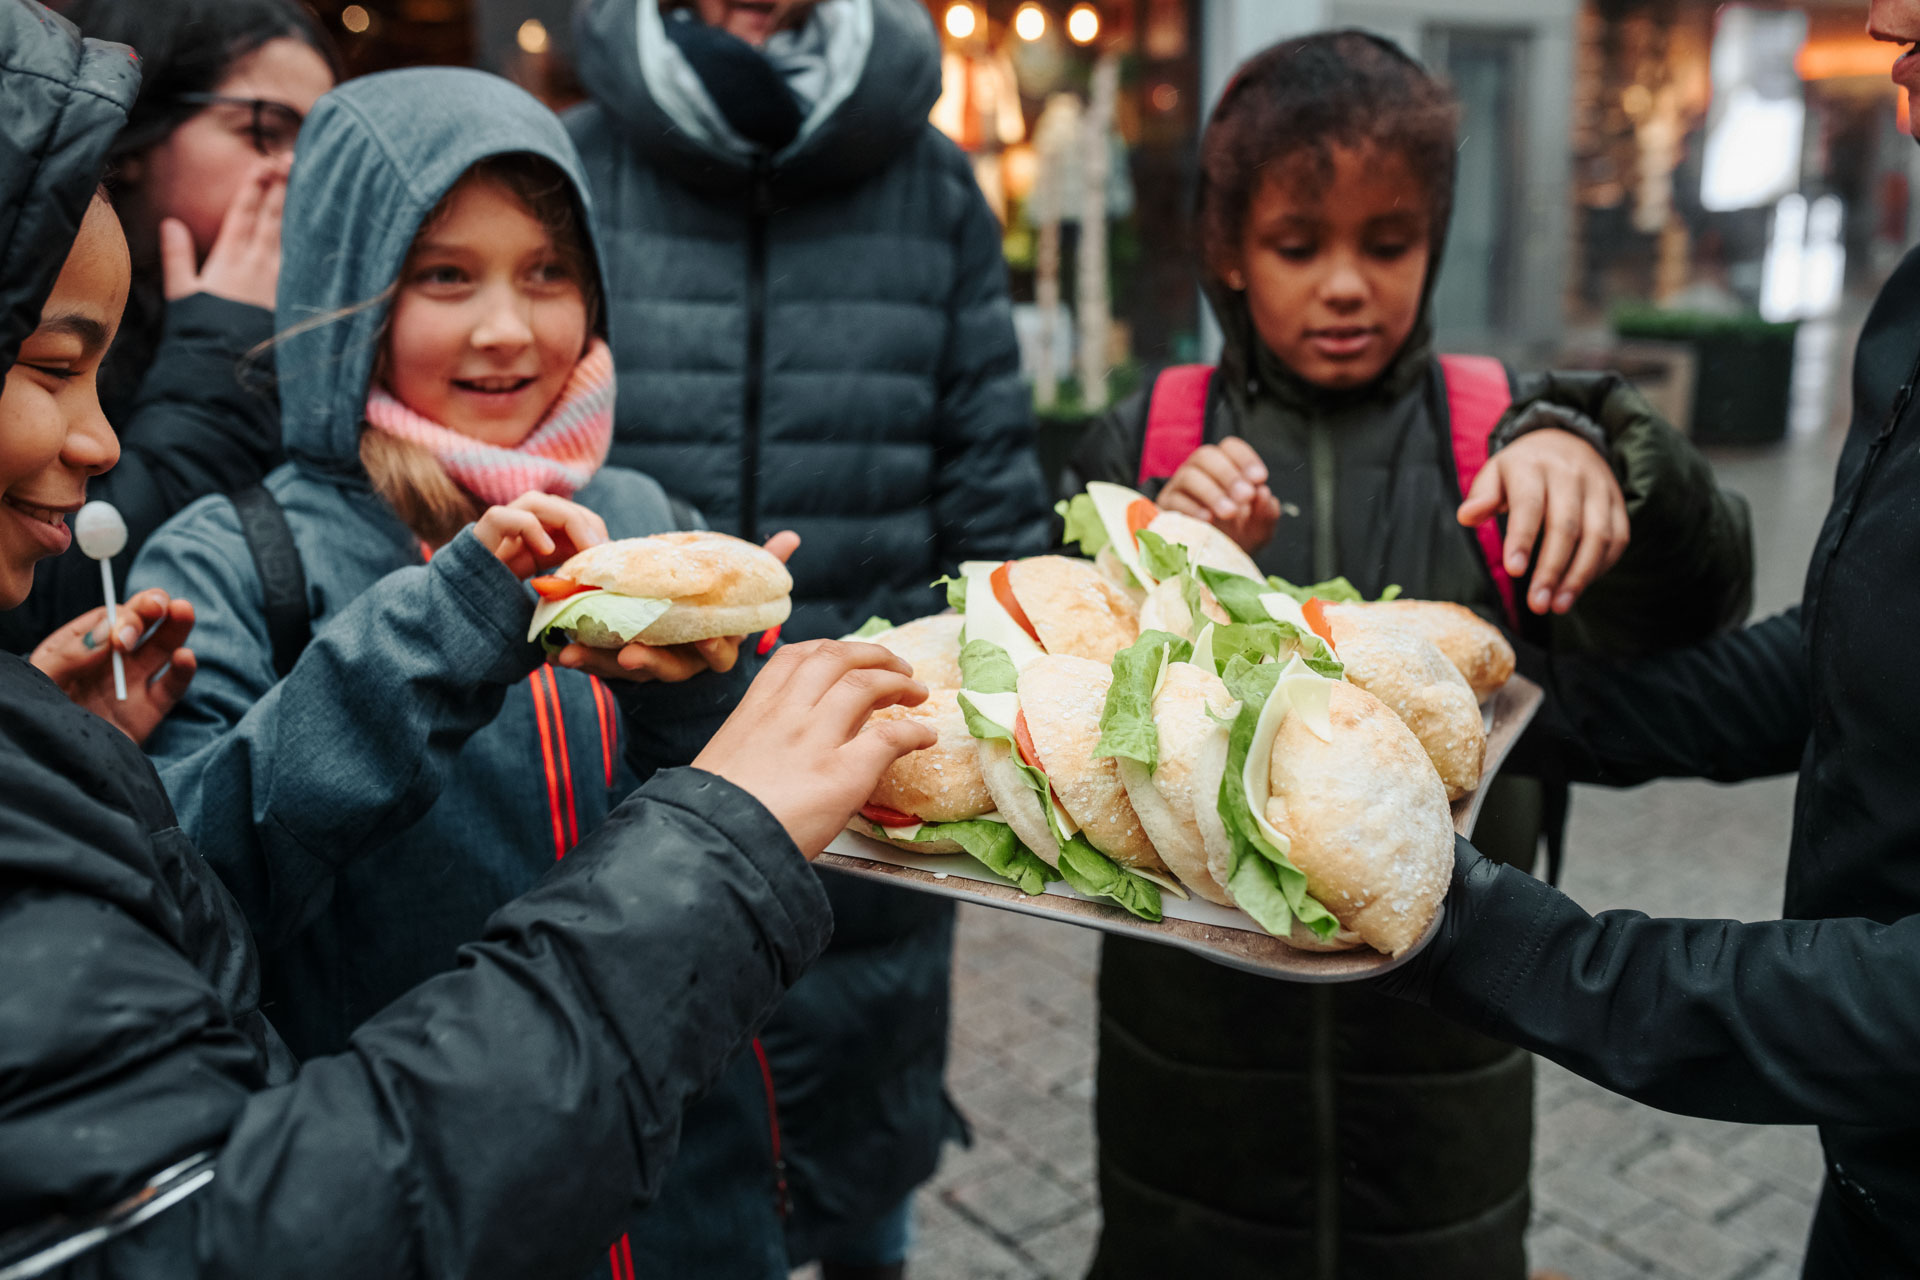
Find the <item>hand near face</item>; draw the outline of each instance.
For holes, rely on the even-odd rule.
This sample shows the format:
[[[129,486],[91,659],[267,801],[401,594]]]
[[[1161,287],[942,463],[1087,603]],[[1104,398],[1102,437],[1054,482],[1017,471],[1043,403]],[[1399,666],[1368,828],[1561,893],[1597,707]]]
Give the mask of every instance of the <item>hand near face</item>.
[[[872,793],[883,771],[903,755],[933,745],[936,736],[928,725],[902,718],[869,723],[871,712],[891,705],[917,705],[927,697],[927,688],[912,679],[908,663],[878,646],[856,642],[812,641],[782,647],[751,685],[741,702],[692,764],[740,786],[766,806],[809,860],[817,855]]]
[[[662,647],[635,643],[613,650],[569,643],[552,658],[555,664],[568,669],[582,670],[605,679],[617,679],[638,682],[681,683],[704,671],[730,672],[737,663],[739,650],[746,636],[735,636]],[[782,530],[764,543],[765,549],[785,563],[801,543],[797,533]]]
[[[116,725],[136,743],[142,743],[179,702],[196,672],[193,652],[183,646],[195,623],[192,605],[157,588],[139,592],[118,607],[118,630],[108,636],[105,606],[89,611],[54,632],[35,649],[29,659],[74,702]],[[122,653],[128,697],[124,702],[117,700],[110,655]]]
[[[1282,511],[1280,504],[1267,485],[1268,471],[1253,448],[1237,437],[1227,437],[1217,445],[1201,445],[1168,480],[1157,501],[1160,506],[1213,524],[1252,555],[1270,540]]]
[[[186,223],[179,218],[164,218],[159,227],[164,294],[170,302],[200,292],[270,310],[274,309],[281,256],[281,230],[289,165],[287,157],[260,160],[250,169],[228,208],[205,261],[196,265],[194,241]]]
[[[1530,432],[1489,458],[1458,511],[1459,523],[1475,528],[1504,510],[1509,515],[1503,552],[1508,573],[1518,579],[1533,564],[1527,604],[1535,614],[1566,613],[1591,582],[1617,562],[1629,544],[1630,530],[1621,490],[1606,460],[1587,442],[1569,432],[1548,428]]]

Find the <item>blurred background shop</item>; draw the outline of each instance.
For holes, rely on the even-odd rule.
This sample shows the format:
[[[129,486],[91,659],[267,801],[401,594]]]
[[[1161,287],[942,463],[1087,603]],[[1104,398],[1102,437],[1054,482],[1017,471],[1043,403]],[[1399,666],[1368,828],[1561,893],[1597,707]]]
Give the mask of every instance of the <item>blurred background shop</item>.
[[[926,0],[944,43],[944,91],[932,119],[968,153],[987,200],[1002,218],[1023,354],[1050,442],[1162,364],[1207,358],[1214,340],[1193,283],[1189,203],[1203,113],[1242,57],[1272,41],[1325,26],[1362,26],[1395,38],[1454,84],[1464,111],[1457,206],[1435,310],[1443,348],[1497,353],[1528,364],[1624,365],[1675,419],[1709,441],[1769,440],[1787,428],[1791,404],[1805,425],[1824,421],[1852,320],[1920,229],[1911,188],[1920,164],[1886,73],[1897,51],[1865,39],[1859,0],[1763,5],[1692,0]],[[474,63],[510,75],[558,107],[580,96],[570,68],[570,0],[316,0],[359,71],[420,62]]]

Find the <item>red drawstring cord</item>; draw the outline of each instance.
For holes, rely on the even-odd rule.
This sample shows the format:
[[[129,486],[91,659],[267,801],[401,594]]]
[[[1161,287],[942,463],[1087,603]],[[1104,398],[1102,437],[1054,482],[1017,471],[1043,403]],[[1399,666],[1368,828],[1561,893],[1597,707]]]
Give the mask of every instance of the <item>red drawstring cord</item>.
[[[618,728],[613,716],[613,695],[598,677],[590,677],[599,725],[605,772],[605,784],[610,789],[614,784],[614,758],[616,753]]]
[[[562,818],[560,812],[560,791],[558,775],[550,735],[550,724],[539,675],[538,671],[529,679],[546,776],[550,820],[554,842],[556,860],[563,857],[567,848]]]
[[[609,1249],[609,1254],[612,1280],[635,1280],[635,1275],[629,1234],[623,1234],[619,1241]]]
[[[782,624],[777,624],[763,634],[756,648],[756,655],[765,656],[771,652],[778,643]]]
[[[542,667],[535,675],[544,677],[551,703],[554,722],[554,734],[558,749],[560,776],[564,784],[567,849],[572,848],[579,840],[577,811],[563,709],[556,679],[551,667]]]
[[[776,1207],[782,1220],[789,1216],[792,1206],[782,1148],[777,1102],[773,1076],[768,1058],[760,1039],[755,1037],[752,1043],[762,1076],[767,1101],[773,1162],[776,1182]]]

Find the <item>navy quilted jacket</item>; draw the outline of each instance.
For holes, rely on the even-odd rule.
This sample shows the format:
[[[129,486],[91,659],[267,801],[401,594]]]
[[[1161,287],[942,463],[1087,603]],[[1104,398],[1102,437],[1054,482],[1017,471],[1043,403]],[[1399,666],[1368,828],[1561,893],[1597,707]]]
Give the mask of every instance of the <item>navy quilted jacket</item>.
[[[654,0],[588,0],[580,14],[581,73],[594,100],[567,118],[593,187],[612,305],[620,392],[613,462],[650,474],[724,530],[759,540],[784,527],[802,534],[789,638],[845,634],[874,613],[901,621],[945,607],[928,583],[963,559],[1005,558],[1044,550],[1047,512],[1011,319],[999,230],[960,151],[926,121],[940,84],[939,48],[930,18],[918,0],[867,0],[843,5],[865,22],[858,36],[829,50],[829,75],[841,81],[793,144],[773,157],[705,136],[688,123],[712,102],[663,38]]]

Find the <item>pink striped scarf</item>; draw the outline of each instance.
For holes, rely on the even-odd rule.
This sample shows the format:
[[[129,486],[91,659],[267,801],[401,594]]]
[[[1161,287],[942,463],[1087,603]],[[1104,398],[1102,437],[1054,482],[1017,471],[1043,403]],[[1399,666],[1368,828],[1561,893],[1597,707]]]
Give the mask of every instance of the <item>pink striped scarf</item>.
[[[489,444],[444,427],[406,407],[383,388],[373,388],[365,410],[368,426],[428,450],[458,484],[485,503],[504,505],[533,490],[569,497],[589,481],[608,456],[613,428],[614,372],[609,346],[597,337],[575,368],[551,409],[519,445],[509,448]]]

